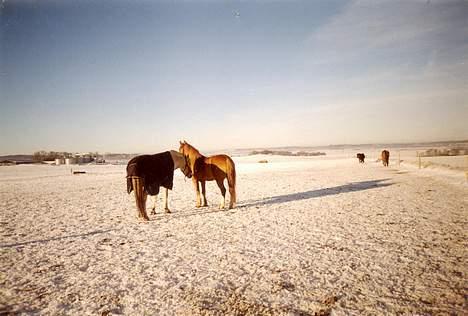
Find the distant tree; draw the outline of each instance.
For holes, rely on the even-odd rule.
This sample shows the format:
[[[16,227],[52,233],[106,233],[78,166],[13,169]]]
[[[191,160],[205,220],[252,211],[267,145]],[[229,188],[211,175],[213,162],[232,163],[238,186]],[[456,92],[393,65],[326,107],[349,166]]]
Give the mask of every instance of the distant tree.
[[[73,154],[68,152],[58,152],[52,151],[48,152],[43,150],[41,151],[34,152],[33,156],[33,160],[38,162],[43,161],[50,161],[54,160],[58,158],[68,158],[73,156]]]

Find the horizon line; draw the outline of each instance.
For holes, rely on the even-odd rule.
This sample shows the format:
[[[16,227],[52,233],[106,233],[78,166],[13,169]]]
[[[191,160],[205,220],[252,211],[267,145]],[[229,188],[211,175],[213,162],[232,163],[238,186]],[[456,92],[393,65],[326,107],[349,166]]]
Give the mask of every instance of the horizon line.
[[[384,145],[389,146],[414,145],[444,144],[457,143],[468,143],[468,139],[461,139],[459,140],[448,140],[434,141],[412,142],[387,142],[365,143],[343,143],[339,144],[317,145],[298,145],[270,146],[242,147],[229,147],[211,150],[204,150],[207,152],[213,152],[225,150],[227,151],[234,150],[243,150],[266,149],[296,148],[320,148],[343,147],[370,146]],[[41,150],[39,151],[53,152],[51,151],[58,152],[76,153],[78,152],[83,153],[83,152],[103,154],[142,154],[139,152],[122,152],[100,151],[90,150],[92,151],[70,151],[48,150]],[[36,151],[30,153],[24,153],[4,154],[0,155],[1,157],[8,156],[23,156],[33,155]]]

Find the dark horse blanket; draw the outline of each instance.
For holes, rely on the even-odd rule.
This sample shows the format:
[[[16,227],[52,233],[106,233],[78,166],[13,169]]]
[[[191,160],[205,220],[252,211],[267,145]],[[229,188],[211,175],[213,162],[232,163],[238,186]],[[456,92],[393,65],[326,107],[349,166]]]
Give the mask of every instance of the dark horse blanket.
[[[173,185],[174,165],[170,152],[165,152],[152,155],[142,155],[135,157],[128,162],[127,167],[127,192],[130,193],[133,189],[131,177],[138,177],[143,178],[145,191],[150,195],[155,195],[159,194],[159,188],[162,186],[168,189],[172,190]]]

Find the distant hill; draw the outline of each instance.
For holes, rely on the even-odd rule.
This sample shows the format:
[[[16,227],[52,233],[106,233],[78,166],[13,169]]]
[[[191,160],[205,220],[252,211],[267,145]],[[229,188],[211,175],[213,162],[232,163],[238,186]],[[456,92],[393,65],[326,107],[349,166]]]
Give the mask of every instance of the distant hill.
[[[32,163],[33,161],[33,155],[20,154],[18,155],[10,155],[0,156],[0,161],[7,161],[5,160],[12,161],[26,163]]]
[[[326,155],[326,153],[322,152],[308,152],[302,151],[294,152],[282,150],[263,150],[257,151],[255,150],[251,152],[250,151],[249,155],[256,155],[260,154],[265,155],[270,155],[291,156],[319,156]]]
[[[391,148],[406,148],[429,147],[445,147],[450,148],[459,147],[463,148],[468,147],[468,140],[462,140],[458,141],[447,141],[425,142],[403,143],[386,143],[364,144],[346,144],[328,145],[321,148],[335,149],[356,148],[384,148],[382,147]]]
[[[273,152],[284,152],[290,155],[312,155],[322,154],[323,151],[330,150],[352,149],[373,148],[380,149],[385,148],[389,149],[406,148],[418,148],[429,149],[436,148],[459,149],[461,150],[468,149],[468,140],[462,140],[458,141],[447,141],[425,142],[403,143],[387,143],[365,144],[342,144],[319,146],[287,146],[265,147],[235,148],[227,148],[218,150],[202,151],[204,155],[212,155],[221,153],[225,153],[234,156],[241,156],[248,155],[255,151],[258,152],[264,151]],[[117,153],[105,153],[101,155],[106,161],[124,163],[139,154]],[[20,154],[10,155],[0,156],[0,161],[14,161],[20,163],[33,163],[33,155]]]

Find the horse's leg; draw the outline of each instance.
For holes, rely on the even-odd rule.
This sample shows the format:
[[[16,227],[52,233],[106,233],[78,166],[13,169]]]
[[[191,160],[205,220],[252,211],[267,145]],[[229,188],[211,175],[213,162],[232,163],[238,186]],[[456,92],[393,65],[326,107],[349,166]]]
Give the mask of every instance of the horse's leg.
[[[136,204],[137,209],[138,213],[138,218],[144,218],[143,207],[144,207],[142,202],[143,200],[143,188],[142,181],[141,179],[136,177],[132,177],[132,185],[133,187]]]
[[[156,209],[158,197],[158,195],[153,195],[155,196],[152,196],[153,201],[153,205],[152,209],[150,213],[151,215],[155,215],[156,213]]]
[[[223,180],[216,179],[217,184],[221,191],[222,196],[221,201],[219,208],[222,209],[226,208],[225,207],[225,201],[226,189],[224,185],[224,180],[222,179]]]
[[[198,184],[198,180],[194,177],[192,177],[192,181],[194,185],[196,192],[196,206],[197,208],[201,207],[200,194],[199,186]]]
[[[229,209],[230,209],[234,208],[235,204],[236,197],[235,188],[236,187],[234,187],[229,184],[230,201],[229,205]]]
[[[226,174],[228,185],[230,196],[229,209],[231,209],[235,206],[236,200],[236,177],[235,166],[233,161],[229,159],[229,160],[225,161],[227,162],[226,169]]]
[[[145,220],[149,220],[149,218],[147,214],[146,209],[147,196],[148,196],[147,192],[143,190],[142,203],[142,207],[143,219]]]
[[[234,208],[236,199],[235,183],[232,183],[228,181],[228,185],[230,196],[229,209],[230,209]]]
[[[168,190],[167,188],[163,188],[165,189],[165,206],[164,208],[166,213],[171,213],[171,212],[168,206]]]
[[[207,200],[206,198],[206,194],[205,181],[201,181],[202,195],[202,203],[203,201],[202,206],[204,207],[208,206]]]

